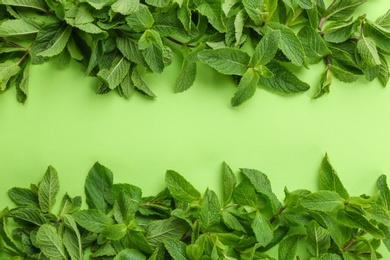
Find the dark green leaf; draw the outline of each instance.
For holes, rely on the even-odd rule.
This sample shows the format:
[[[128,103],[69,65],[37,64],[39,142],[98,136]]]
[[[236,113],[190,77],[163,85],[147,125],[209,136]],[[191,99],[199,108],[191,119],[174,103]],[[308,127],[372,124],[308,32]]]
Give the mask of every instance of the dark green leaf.
[[[51,166],[49,166],[45,174],[44,175],[42,180],[39,185],[38,196],[39,203],[40,207],[43,212],[51,213],[51,211],[56,201],[56,196],[59,190],[59,180],[58,175],[55,169]]]
[[[195,201],[200,199],[201,196],[199,192],[182,176],[178,173],[174,171],[170,170],[169,169],[166,173],[165,178],[165,182],[168,188],[172,195],[175,199],[189,203],[191,203]]]
[[[326,154],[322,161],[320,170],[319,183],[319,189],[322,190],[336,191],[342,198],[347,199],[349,198],[349,195],[347,191],[344,187],[338,176],[338,175],[330,163],[328,156]]]
[[[90,209],[96,209],[102,212],[107,212],[109,208],[109,205],[104,198],[104,194],[110,191],[111,187],[113,183],[113,175],[111,171],[107,168],[97,162],[94,165],[89,172],[85,183],[85,187],[86,201]]]
[[[17,62],[12,61],[8,60],[3,63],[0,63],[0,92],[4,91],[7,89],[10,79],[15,76],[19,73],[21,69]]]
[[[263,173],[257,170],[251,169],[247,169],[243,168],[245,169],[241,169],[243,174],[248,178],[254,187],[256,191],[266,196],[269,200],[270,201],[273,213],[276,213],[282,206],[275,194],[273,192],[271,186],[271,184],[267,176]]]
[[[100,234],[109,240],[118,240],[124,237],[127,233],[127,225],[123,224],[113,224],[115,225],[110,225],[106,227],[102,230]]]
[[[14,209],[12,209],[7,213],[7,217],[11,217],[12,218],[17,222],[18,222],[18,220],[30,223],[35,225],[40,226],[43,224],[48,223],[48,221],[41,212],[34,208],[28,206],[24,206],[22,207],[18,207]]]
[[[138,91],[144,95],[151,98],[155,98],[156,96],[150,89],[146,84],[139,73],[137,67],[135,67],[132,72],[131,77],[133,84]]]
[[[345,70],[341,68],[334,65],[330,65],[330,70],[333,76],[339,80],[343,82],[351,83],[356,81],[359,77],[359,75],[357,75],[351,72]]]
[[[352,19],[348,21],[339,21],[331,23],[327,26],[325,27],[324,32],[324,36],[323,36],[326,41],[336,43],[340,43],[345,41],[349,39],[354,32],[356,32],[360,24],[360,20],[352,20]]]
[[[321,76],[320,85],[319,89],[317,93],[314,97],[314,98],[318,98],[327,93],[329,93],[330,89],[330,85],[332,84],[332,74],[330,68],[330,66],[328,66]]]
[[[363,215],[351,211],[347,211],[343,210],[338,212],[337,218],[341,223],[347,226],[355,228],[359,228],[365,231],[370,234],[375,238],[381,239],[385,238],[385,236],[383,232],[366,219]]]
[[[81,206],[82,202],[82,200],[81,196],[77,196],[73,198],[72,198],[67,194],[65,194],[62,200],[60,208],[60,216],[64,216],[66,214],[71,214],[79,210]]]
[[[108,69],[104,69],[100,70],[97,76],[103,80],[109,87],[111,89],[113,89],[117,87],[121,83],[128,73],[129,72],[131,63],[124,57],[120,55],[116,56],[110,68]]]
[[[248,69],[243,75],[239,82],[238,89],[231,100],[231,105],[234,106],[238,106],[240,105],[244,102],[250,99],[254,94],[256,90],[260,77],[259,73],[254,69],[252,68],[248,68]]]
[[[321,190],[322,191],[314,192],[301,198],[301,205],[305,208],[309,210],[314,210],[327,212],[339,210],[344,208],[344,202],[345,200],[337,193],[335,191]]]
[[[51,259],[68,259],[66,251],[61,238],[57,233],[57,229],[49,224],[43,224],[38,230],[36,238],[36,242],[38,246],[47,257]]]
[[[326,17],[329,20],[345,20],[351,16],[351,15],[359,5],[363,4],[367,0],[335,0],[333,4],[327,8],[325,12],[322,15]]]
[[[47,7],[44,0],[2,0],[0,4],[13,6],[18,7],[22,7],[34,9],[44,12],[47,12]]]
[[[267,64],[267,68],[276,76],[270,78],[264,77],[260,77],[259,84],[267,89],[281,93],[287,93],[285,94],[293,93],[297,93],[305,91],[309,89],[310,87],[308,84],[302,81],[295,75],[284,66],[274,61],[273,61]]]
[[[223,20],[224,16],[221,6],[222,6],[222,0],[203,0],[197,7],[198,12],[203,15],[207,17],[210,24],[216,29],[220,32],[224,32],[226,31],[226,27]]]
[[[76,223],[72,216],[68,215],[64,215],[64,222],[66,226],[62,239],[63,239],[63,243],[69,254],[72,260],[82,260],[84,255],[84,252],[82,243],[82,239]]]
[[[255,67],[259,65],[265,65],[271,61],[274,57],[278,49],[278,43],[280,39],[281,34],[279,30],[275,30],[270,32],[263,37],[260,41],[256,47],[253,55],[250,62],[250,66]]]
[[[164,240],[164,245],[168,252],[174,260],[186,260],[188,259],[186,253],[186,246],[183,242],[171,239],[166,239],[168,240]]]
[[[376,44],[371,38],[365,37],[363,37],[358,41],[357,46],[357,50],[361,56],[362,62],[367,64],[367,65],[371,67],[376,66],[381,64],[380,58],[377,49]]]
[[[235,174],[234,174],[229,166],[224,162],[223,165],[223,189],[222,202],[222,206],[226,206],[231,202],[234,190],[234,189],[236,186],[237,182]]]
[[[390,191],[387,182],[387,177],[386,175],[382,175],[378,178],[377,183],[377,187],[380,192],[380,196],[386,209],[389,210],[390,208]]]
[[[126,21],[132,31],[138,32],[142,32],[146,29],[150,29],[153,25],[154,21],[153,17],[149,9],[146,5],[142,4],[139,4],[138,9],[134,12],[133,12],[126,16]]]
[[[307,226],[307,249],[310,254],[315,257],[319,257],[322,253],[327,253],[329,249],[331,241],[330,240],[330,235],[328,231],[322,227],[315,221],[313,219]]]
[[[305,25],[298,33],[298,37],[301,39],[303,47],[305,51],[307,59],[309,63],[318,63],[325,56],[331,53],[327,46],[326,45],[323,39],[316,30],[310,27],[306,26]]]
[[[298,243],[302,235],[300,235],[294,234],[296,235],[291,235],[283,239],[280,243],[278,251],[278,259],[281,260],[294,260],[296,254]]]
[[[146,260],[146,258],[142,253],[135,249],[130,249],[126,248],[128,249],[124,249],[117,254],[114,258],[113,260],[130,260],[128,259],[135,260]]]
[[[21,188],[14,187],[8,191],[8,195],[14,203],[15,203],[19,206],[29,206],[37,208],[39,208],[38,196],[33,192],[29,189]]]
[[[100,233],[101,232],[108,227],[113,224],[111,219],[104,214],[100,211],[95,209],[90,209],[86,210],[83,210],[73,213],[72,216],[79,225],[83,227],[89,231],[96,233]]]
[[[257,211],[254,217],[252,222],[251,227],[256,237],[256,239],[260,246],[266,246],[272,241],[274,237],[274,233],[269,220],[263,215],[258,211]]]
[[[201,61],[215,69],[219,72],[223,74],[230,75],[243,75],[247,71],[247,67],[249,63],[250,59],[249,55],[245,52],[237,49],[229,48],[222,48],[220,49],[210,50],[206,50],[199,52],[198,56]]]
[[[212,229],[215,225],[219,224],[221,217],[221,209],[218,198],[214,191],[207,189],[205,193],[199,214],[199,218],[200,226],[202,232],[206,232]]]

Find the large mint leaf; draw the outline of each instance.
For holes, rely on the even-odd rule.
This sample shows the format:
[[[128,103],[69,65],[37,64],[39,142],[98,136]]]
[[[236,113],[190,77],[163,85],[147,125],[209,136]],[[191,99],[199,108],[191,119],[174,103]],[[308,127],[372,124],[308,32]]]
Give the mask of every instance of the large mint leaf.
[[[104,237],[109,240],[113,240],[114,241],[119,240],[124,237],[127,233],[128,229],[127,225],[123,224],[114,224],[106,227],[106,228],[101,231],[100,235]]]
[[[343,82],[345,82],[350,83],[355,81],[358,80],[359,76],[359,75],[353,73],[337,66],[335,65],[331,65],[330,67],[330,71],[331,71],[334,77]]]
[[[220,32],[224,32],[226,31],[226,27],[223,20],[224,16],[221,6],[222,6],[222,0],[203,0],[197,7],[198,12],[203,15],[207,17],[211,25]]]
[[[274,22],[269,22],[266,29],[268,32],[270,27],[273,30],[279,30],[281,34],[279,41],[279,47],[289,60],[294,64],[298,66],[304,65],[305,61],[305,52],[302,45],[301,41],[292,29],[282,24]]]
[[[301,198],[301,205],[305,208],[309,210],[314,210],[327,212],[339,210],[344,208],[344,202],[345,200],[337,193],[333,191],[323,190],[321,191],[315,192],[305,196]]]
[[[316,30],[308,26],[303,26],[297,35],[301,39],[303,47],[305,51],[307,59],[309,63],[318,63],[325,56],[331,53],[327,46],[326,45],[323,39]]]
[[[167,187],[174,198],[178,200],[190,203],[200,199],[201,196],[198,190],[197,190],[182,176],[178,173],[174,171],[170,170],[168,170],[165,176],[165,180]]]
[[[260,77],[259,84],[260,85],[272,91],[276,91],[276,92],[289,94],[290,93],[297,93],[305,91],[309,89],[310,87],[308,84],[302,81],[294,74],[282,65],[273,61],[267,64],[267,68],[276,76],[272,77]]]
[[[317,257],[324,253],[327,253],[331,244],[330,236],[329,231],[322,227],[315,221],[313,219],[307,226],[307,244],[306,246],[308,251],[312,256]]]
[[[354,20],[350,19],[349,21],[339,21],[331,23],[327,26],[325,27],[323,36],[326,41],[336,43],[340,43],[345,41],[349,39],[353,33],[357,30],[360,24],[360,20]]]
[[[349,227],[362,229],[363,230],[368,233],[372,235],[374,238],[381,239],[385,238],[385,236],[383,232],[369,221],[362,215],[358,213],[350,211],[342,210],[338,212],[337,218],[339,222]]]
[[[36,209],[28,206],[24,206],[22,207],[18,207],[14,209],[12,209],[7,213],[7,217],[13,218],[17,223],[19,219],[20,220],[24,222],[30,223],[37,226],[40,226],[44,224],[48,223],[48,221],[42,213]]]
[[[222,206],[226,206],[231,202],[234,190],[234,189],[236,186],[237,182],[235,174],[233,172],[229,166],[224,162],[223,165],[223,187],[222,202]]]
[[[113,4],[111,5],[111,9],[115,12],[117,12],[123,15],[128,15],[132,13],[137,11],[139,7],[139,0],[118,0]]]
[[[211,190],[207,189],[205,193],[199,214],[199,219],[200,227],[203,232],[208,232],[206,231],[212,230],[215,225],[219,224],[221,217],[221,208],[219,203],[218,198],[215,192]]]
[[[38,198],[40,207],[43,212],[51,213],[53,207],[56,201],[56,197],[59,190],[59,181],[58,174],[55,169],[51,166],[49,166],[46,172],[43,177],[43,178],[38,187]]]
[[[295,258],[296,253],[298,245],[299,240],[301,239],[302,235],[294,234],[296,235],[291,235],[287,237],[286,237],[280,242],[278,252],[278,259],[281,260],[294,260]]]
[[[231,100],[231,105],[233,106],[237,106],[248,100],[254,95],[257,88],[260,77],[260,75],[258,71],[257,71],[253,68],[249,68],[244,74],[240,80],[238,87],[238,89]]]
[[[97,162],[94,165],[89,172],[85,183],[85,187],[86,201],[90,209],[96,209],[102,212],[107,212],[109,206],[104,197],[105,193],[109,192],[113,183],[113,175],[111,171],[107,168]]]
[[[151,98],[155,98],[156,96],[150,89],[146,84],[139,73],[138,68],[139,67],[135,67],[132,72],[131,77],[133,84],[138,91],[144,95]]]
[[[0,4],[13,6],[18,7],[22,7],[34,9],[44,12],[47,12],[47,6],[44,0],[1,0],[0,3]]]
[[[357,7],[367,1],[365,0],[336,0],[332,5],[328,7],[324,13],[321,15],[327,18],[329,20],[345,20],[350,17]]]
[[[182,92],[190,88],[193,84],[195,80],[197,71],[197,66],[196,62],[190,60],[185,58],[183,61],[182,67],[176,82],[175,92]]]
[[[23,188],[14,187],[8,191],[8,195],[14,203],[18,205],[19,206],[29,206],[37,208],[39,208],[38,196],[33,192],[29,189]]]
[[[336,191],[342,198],[347,199],[349,198],[349,194],[343,185],[336,172],[330,163],[328,156],[326,155],[323,159],[321,164],[319,180],[319,189],[322,190]]]
[[[146,260],[146,256],[142,254],[142,253],[135,249],[131,249],[127,248],[121,251],[115,256],[113,260],[129,260],[127,259],[136,260]]]
[[[106,229],[109,226],[113,224],[113,220],[108,217],[100,211],[95,209],[90,209],[88,210],[83,210],[73,213],[72,216],[77,223],[89,231],[96,233],[99,233]]]
[[[247,169],[243,168],[245,169],[241,169],[243,174],[247,177],[252,184],[256,190],[258,192],[266,196],[269,200],[271,204],[272,209],[274,213],[278,211],[282,206],[276,196],[273,192],[271,186],[271,184],[267,176],[263,173],[257,170],[251,169]]]
[[[146,5],[142,4],[139,4],[138,9],[135,11],[126,16],[126,19],[125,17],[127,23],[133,31],[140,32],[144,31],[145,29],[149,29],[153,26],[154,21],[153,17],[149,9]]]
[[[115,201],[113,210],[114,212],[115,219],[116,219],[118,223],[129,225],[131,221],[135,218],[135,214],[138,210],[141,200],[142,193],[140,189],[134,186],[132,187],[134,191],[133,192],[129,192],[124,190],[120,192],[118,197]]]
[[[142,35],[139,40],[138,45],[139,50],[142,50],[142,54],[147,64],[153,72],[161,73],[165,67],[164,60],[164,54],[163,49],[164,47],[160,35],[157,31],[153,30],[146,30]]]
[[[118,55],[114,60],[110,68],[108,69],[101,69],[97,75],[100,78],[108,85],[110,89],[114,89],[115,88],[121,83],[128,73],[129,72],[131,63],[124,57],[120,55]]]
[[[386,175],[382,175],[378,178],[377,183],[377,187],[380,192],[380,196],[385,207],[389,210],[390,208],[390,191],[387,182],[387,177]]]
[[[373,67],[381,64],[380,58],[377,49],[376,43],[370,38],[366,37],[363,37],[358,41],[357,46],[357,50],[361,57],[363,63],[366,63],[368,66]]]
[[[36,237],[36,242],[38,246],[42,251],[44,255],[51,259],[68,259],[66,251],[61,238],[57,233],[57,232],[56,228],[49,224],[43,224],[38,230]]]
[[[29,35],[33,35],[39,32],[39,28],[40,27],[33,23],[20,19],[15,19],[13,20],[6,20],[0,23],[0,37],[28,37]]]
[[[251,57],[250,66],[255,67],[259,65],[265,65],[271,61],[274,57],[278,49],[278,44],[281,36],[280,35],[280,31],[276,30],[274,30],[265,35],[256,46],[253,56]]]
[[[186,252],[186,244],[180,241],[171,239],[168,239],[164,241],[164,244],[166,249],[170,255],[174,260],[187,260],[188,258]]]
[[[82,238],[79,231],[76,223],[72,216],[68,215],[64,215],[64,223],[66,227],[64,231],[62,239],[63,239],[63,243],[69,254],[72,260],[82,260],[84,255],[83,245],[82,242]]]
[[[257,211],[255,215],[251,224],[251,227],[254,233],[255,233],[256,239],[260,246],[265,246],[269,244],[273,239],[274,237],[274,233],[270,223],[268,219],[258,211]]]
[[[23,250],[14,239],[11,233],[9,232],[8,227],[9,223],[8,225],[7,217],[6,216],[8,212],[8,208],[6,208],[1,211],[0,212],[0,246],[3,248],[4,245],[6,244],[17,252],[22,254],[24,253]]]
[[[66,46],[72,31],[72,27],[68,25],[62,24],[58,29],[55,34],[53,39],[49,40],[44,43],[46,43],[43,51],[36,53],[37,56],[48,57],[52,57],[59,54],[63,51]],[[41,42],[42,46],[44,45]]]
[[[3,63],[0,63],[0,92],[4,91],[7,89],[10,79],[16,75],[20,72],[21,68],[18,63],[10,60],[8,60]]]
[[[130,61],[135,63],[145,65],[143,66],[148,66],[145,61],[141,50],[139,50],[137,40],[131,38],[125,37],[117,37],[116,40],[117,47],[122,54],[124,56]]]
[[[366,22],[364,26],[364,35],[374,40],[377,46],[381,49],[385,51],[390,52],[390,28],[386,28],[381,26],[381,25],[374,23],[368,20],[365,20]]]
[[[150,245],[153,249],[157,248],[159,244],[168,239],[180,240],[185,233],[189,230],[189,226],[183,219],[172,217],[167,219],[161,220],[152,221],[147,227],[145,232],[145,236]]]
[[[206,50],[199,52],[198,57],[202,62],[210,66],[215,69],[219,72],[223,74],[230,75],[244,75],[247,69],[250,59],[249,55],[245,52],[237,49],[229,48],[223,48],[219,49],[211,50]]]

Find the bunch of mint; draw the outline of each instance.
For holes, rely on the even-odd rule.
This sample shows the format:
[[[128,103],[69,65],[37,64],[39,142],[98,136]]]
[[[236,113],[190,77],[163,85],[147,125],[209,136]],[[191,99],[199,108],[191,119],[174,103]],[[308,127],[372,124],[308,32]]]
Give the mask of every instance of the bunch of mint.
[[[175,91],[182,92],[191,87],[196,77],[197,65],[201,62],[210,66],[222,74],[231,75],[237,83],[238,88],[231,101],[232,106],[238,106],[253,96],[258,86],[279,93],[296,93],[308,90],[309,86],[294,74],[294,67],[307,67],[314,63],[324,62],[325,68],[318,81],[320,86],[315,98],[327,93],[334,77],[343,82],[354,82],[363,74],[368,81],[378,78],[385,87],[389,78],[389,70],[385,55],[390,54],[390,11],[373,21],[364,16],[354,17],[354,11],[367,0],[335,0],[327,7],[323,0],[114,0],[0,0],[0,93],[12,85],[16,85],[18,101],[25,102],[28,92],[29,65],[42,63],[55,56],[62,67],[74,60],[83,64],[87,75],[100,77],[97,93],[106,93],[115,89],[124,97],[129,97],[137,91],[153,99],[155,95],[143,79],[148,72],[161,73],[172,61],[174,52],[181,52],[183,66],[177,76]]]
[[[380,259],[381,255],[377,251],[382,242],[390,252],[390,192],[384,174],[377,179],[378,192],[373,195],[351,196],[341,182],[326,155],[320,167],[319,182],[319,191],[311,191],[304,189],[290,191],[285,188],[285,198],[281,202],[271,189],[271,184],[265,173],[252,169],[240,169],[240,182],[227,164],[223,163],[222,194],[221,198],[209,188],[202,194],[181,175],[174,171],[167,171],[165,177],[166,188],[154,196],[143,196],[141,188],[127,183],[114,184],[112,171],[97,162],[90,171],[85,181],[85,193],[88,209],[84,209],[81,196],[72,197],[67,194],[63,196],[58,212],[53,211],[59,189],[59,178],[54,168],[50,166],[39,183],[28,188],[11,188],[8,193],[17,206],[11,209],[5,208],[0,213],[0,253],[7,253],[10,259],[50,259],[61,260],[102,259],[163,260],[167,259],[182,260],[229,260],[274,259],[269,253],[270,249],[276,246],[279,260],[307,259],[330,260]]]

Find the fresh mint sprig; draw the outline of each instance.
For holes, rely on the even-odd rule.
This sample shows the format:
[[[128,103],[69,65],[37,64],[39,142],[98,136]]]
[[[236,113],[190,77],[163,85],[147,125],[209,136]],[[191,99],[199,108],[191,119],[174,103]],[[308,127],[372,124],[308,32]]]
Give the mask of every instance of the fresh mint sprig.
[[[237,0],[157,0],[135,1],[115,0],[111,1],[89,0],[0,0],[0,92],[6,91],[11,85],[16,85],[18,101],[25,102],[28,94],[28,82],[30,65],[44,63],[54,56],[62,67],[74,60],[83,65],[87,75],[99,77],[100,81],[96,92],[102,94],[115,90],[128,99],[135,91],[151,98],[157,97],[144,80],[146,72],[161,73],[172,61],[174,53],[181,52],[182,66],[177,76],[175,91],[179,93],[190,88],[196,78],[198,63],[204,63],[224,75],[231,75],[235,78],[238,88],[231,101],[232,106],[237,106],[251,98],[259,87],[278,93],[288,94],[306,91],[310,86],[297,77],[286,65],[291,63],[295,68],[321,62],[325,64],[324,72],[318,79],[320,87],[315,99],[328,92],[334,77],[343,82],[354,82],[363,74],[368,81],[378,78],[384,87],[389,79],[389,70],[386,57],[390,52],[390,11],[373,21],[364,16],[356,17],[354,12],[366,0],[335,0],[327,7],[323,0],[283,0],[279,1]]]
[[[378,249],[382,243],[390,252],[390,192],[385,175],[380,176],[377,181],[378,191],[372,195],[353,196],[347,191],[326,155],[321,164],[319,175],[319,191],[311,191],[304,189],[289,191],[286,187],[284,200],[280,201],[272,190],[268,177],[260,171],[244,168],[239,171],[241,182],[225,162],[222,168],[222,197],[209,188],[202,194],[179,173],[168,169],[165,175],[166,188],[154,196],[144,196],[140,188],[128,183],[114,183],[112,171],[97,162],[88,173],[85,184],[86,206],[82,206],[81,196],[71,197],[67,194],[63,196],[58,210],[56,204],[59,188],[59,178],[54,168],[49,166],[41,181],[36,185],[32,184],[29,188],[13,188],[7,193],[17,207],[3,209],[0,213],[0,253],[8,255],[8,259],[108,259],[119,260],[124,259],[189,260],[226,259],[275,259],[268,251],[277,246],[277,260],[312,259],[330,260],[339,259],[381,259]]]

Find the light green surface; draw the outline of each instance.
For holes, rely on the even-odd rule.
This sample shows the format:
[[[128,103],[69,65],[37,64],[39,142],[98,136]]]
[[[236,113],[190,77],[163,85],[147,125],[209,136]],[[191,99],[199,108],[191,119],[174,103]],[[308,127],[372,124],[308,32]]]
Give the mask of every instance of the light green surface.
[[[181,94],[173,94],[173,88],[180,65],[178,56],[174,63],[161,75],[149,75],[145,79],[159,98],[151,101],[137,94],[128,100],[119,97],[115,91],[102,97],[93,93],[97,80],[84,76],[82,68],[74,63],[68,68],[59,70],[54,62],[32,67],[29,98],[24,106],[16,102],[14,87],[0,96],[0,177],[0,209],[10,204],[5,191],[14,186],[25,187],[40,180],[48,165],[53,165],[60,174],[61,194],[67,192],[72,196],[83,194],[83,184],[88,171],[96,160],[114,171],[114,182],[129,182],[143,188],[145,195],[155,194],[162,188],[166,169],[175,169],[202,191],[209,187],[218,191],[221,177],[221,165],[224,160],[237,172],[239,167],[255,168],[268,174],[274,190],[282,200],[284,185],[291,190],[299,188],[316,189],[319,165],[326,151],[350,194],[373,193],[378,175],[390,173],[390,87],[382,88],[377,80],[369,83],[362,79],[352,84],[334,83],[331,88],[331,93],[317,100],[310,99],[317,92],[318,78],[323,68],[321,64],[300,71],[300,77],[312,86],[311,90],[303,94],[292,96],[281,96],[259,89],[250,101],[237,108],[230,107],[230,98],[236,90],[230,79],[219,75],[208,67],[200,66],[196,83],[190,90]],[[390,7],[388,0],[374,0],[364,5],[359,11],[368,14],[369,19],[374,19]],[[390,254],[382,250],[386,259],[390,259]]]

